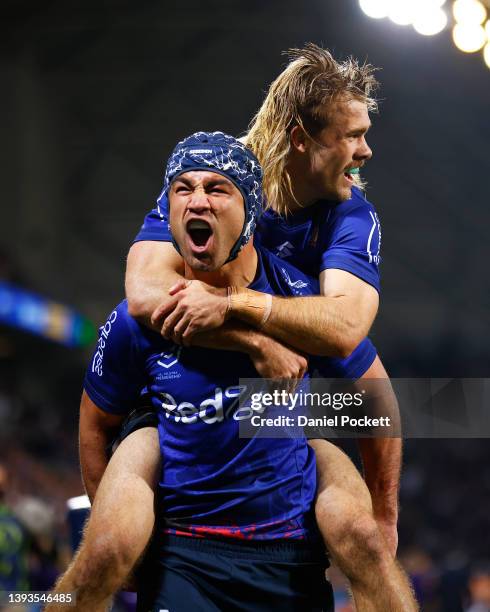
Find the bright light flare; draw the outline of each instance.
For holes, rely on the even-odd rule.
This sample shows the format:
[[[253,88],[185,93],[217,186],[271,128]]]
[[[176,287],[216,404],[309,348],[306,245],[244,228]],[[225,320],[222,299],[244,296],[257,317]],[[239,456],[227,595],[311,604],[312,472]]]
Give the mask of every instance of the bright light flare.
[[[388,16],[391,21],[398,25],[404,26],[412,24],[416,15],[420,8],[420,0],[391,0]]]
[[[478,25],[483,23],[487,16],[487,12],[485,6],[478,0],[455,0],[453,7],[453,15],[458,24],[467,25]]]
[[[447,14],[441,8],[435,7],[427,7],[426,11],[417,15],[413,23],[413,27],[418,33],[426,36],[430,36],[438,34],[446,27],[448,20]]]
[[[367,16],[378,19],[386,17],[388,15],[390,0],[359,0],[360,7]]]
[[[432,21],[442,22],[439,13],[438,18],[434,18],[434,11],[441,8],[445,4],[447,0],[359,0],[360,7],[367,16],[377,19],[388,17],[396,24],[405,26],[412,24],[415,20],[419,23],[423,20],[425,15],[429,12],[433,17]]]
[[[467,53],[472,53],[481,49],[487,41],[487,36],[483,27],[477,24],[469,25],[456,24],[453,29],[453,40],[458,49]]]
[[[490,42],[486,44],[484,48],[483,55],[484,60],[488,68],[490,68]]]

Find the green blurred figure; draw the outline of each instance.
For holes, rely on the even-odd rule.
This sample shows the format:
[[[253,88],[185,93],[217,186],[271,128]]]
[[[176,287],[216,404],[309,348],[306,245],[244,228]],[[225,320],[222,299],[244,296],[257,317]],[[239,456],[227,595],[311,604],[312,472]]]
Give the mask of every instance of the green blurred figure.
[[[8,507],[5,500],[8,486],[8,473],[5,467],[0,464],[0,590],[7,591],[24,590],[28,590],[27,571],[27,541],[25,533],[21,525],[13,513]]]

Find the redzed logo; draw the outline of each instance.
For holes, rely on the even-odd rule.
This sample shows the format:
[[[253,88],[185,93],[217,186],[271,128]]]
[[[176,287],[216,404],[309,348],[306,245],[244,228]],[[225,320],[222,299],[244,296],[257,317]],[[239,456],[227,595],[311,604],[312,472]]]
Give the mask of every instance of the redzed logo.
[[[240,420],[236,413],[239,399],[246,389],[246,386],[234,385],[223,390],[219,387],[215,388],[215,392],[214,397],[205,399],[197,406],[191,402],[185,401],[178,403],[172,395],[168,393],[160,393],[161,406],[165,413],[166,418],[171,418],[176,422],[181,422],[184,424],[192,424],[200,420],[208,424],[213,424],[221,421],[232,414],[235,420]],[[226,410],[226,416],[224,410],[224,400],[233,400]]]

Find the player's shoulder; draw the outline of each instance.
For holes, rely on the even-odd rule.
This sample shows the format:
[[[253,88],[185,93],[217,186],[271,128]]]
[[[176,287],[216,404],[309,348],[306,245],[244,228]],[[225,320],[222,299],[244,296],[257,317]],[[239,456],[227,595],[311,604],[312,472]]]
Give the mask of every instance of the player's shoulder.
[[[114,329],[117,336],[125,335],[133,337],[140,335],[143,330],[141,324],[136,321],[129,313],[127,300],[125,298],[113,309],[107,317],[105,323],[100,327],[100,332],[107,337]]]
[[[131,324],[133,320],[129,315],[128,304],[126,298],[120,302],[115,307],[108,316],[107,319],[109,321],[114,322],[117,320],[126,324],[132,325]]]
[[[107,334],[112,330],[119,344],[131,345],[132,349],[141,354],[145,354],[149,351],[160,350],[166,350],[174,346],[172,341],[164,338],[157,332],[149,328],[129,314],[128,301],[124,298],[115,308],[108,317],[105,325],[99,329]]]
[[[376,210],[374,206],[366,197],[365,193],[357,187],[352,187],[351,198],[338,204],[333,210],[333,215],[338,217],[347,216],[353,214],[364,214],[368,215],[371,213],[376,213]]]
[[[352,196],[349,200],[339,203],[332,212],[328,221],[328,229],[329,235],[338,236],[343,236],[347,235],[358,238],[363,240],[365,235],[370,235],[375,231],[380,233],[380,220],[373,204],[367,199],[362,191],[357,188],[353,188],[352,192]]]

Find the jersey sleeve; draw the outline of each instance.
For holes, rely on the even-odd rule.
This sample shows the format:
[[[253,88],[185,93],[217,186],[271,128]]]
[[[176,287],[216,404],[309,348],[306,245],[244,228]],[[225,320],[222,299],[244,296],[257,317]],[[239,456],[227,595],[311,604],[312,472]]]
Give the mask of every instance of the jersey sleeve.
[[[139,397],[145,382],[143,363],[137,341],[136,326],[138,325],[127,313],[127,308],[124,301],[110,314],[104,325],[100,327],[98,341],[84,380],[84,389],[92,401],[101,409],[112,414],[125,415],[133,409]]]
[[[169,225],[169,209],[167,196],[162,192],[156,202],[156,206],[146,215],[144,222],[139,232],[133,242],[146,241],[163,241],[170,242],[172,238]]]
[[[343,214],[336,223],[327,249],[321,254],[320,271],[328,269],[339,269],[344,270],[360,278],[371,285],[379,292],[380,288],[380,276],[379,272],[381,237],[381,228],[378,216],[372,205],[364,199],[360,205]]]
[[[359,379],[369,368],[372,364],[377,354],[376,348],[369,338],[365,338],[356,348],[349,357],[343,359],[339,358],[321,357],[316,356],[310,359],[310,372],[315,376],[319,376],[325,378],[343,378],[355,380]]]

